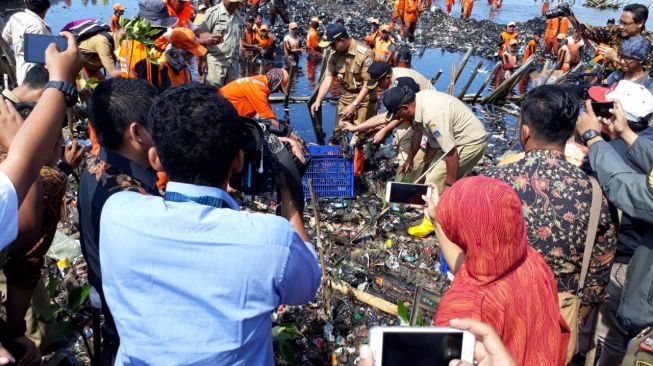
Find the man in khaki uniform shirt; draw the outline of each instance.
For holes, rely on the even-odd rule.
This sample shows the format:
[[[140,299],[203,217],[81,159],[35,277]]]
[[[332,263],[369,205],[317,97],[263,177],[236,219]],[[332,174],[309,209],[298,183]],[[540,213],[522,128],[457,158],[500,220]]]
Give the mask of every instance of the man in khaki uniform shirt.
[[[333,82],[335,76],[342,82],[343,89],[337,109],[335,124],[335,131],[340,129],[340,120],[351,121],[358,125],[376,114],[377,106],[377,97],[376,90],[370,91],[364,87],[369,78],[368,67],[373,63],[373,53],[365,43],[350,38],[344,26],[336,23],[328,26],[326,30],[326,40],[334,52],[328,59],[326,73],[320,85],[317,97],[311,108],[312,114],[318,111]],[[358,176],[362,173],[363,162],[362,157],[362,150],[358,146],[355,150],[354,169],[354,174]]]
[[[244,0],[222,0],[219,4],[209,9],[206,13],[202,22],[199,27],[201,33],[221,34],[222,40],[218,44],[207,47],[208,52],[205,60],[201,60],[200,65],[200,70],[207,71],[206,79],[208,83],[221,87],[234,80],[239,79],[239,60],[241,32],[244,27],[244,21],[237,10],[240,4]]]
[[[388,120],[396,118],[410,118],[413,122],[413,137],[411,143],[411,149],[402,169],[403,173],[411,170],[414,155],[418,150],[423,136],[427,137],[427,148],[424,166],[428,168],[433,160],[445,154],[444,159],[437,164],[426,176],[426,182],[435,184],[440,192],[444,190],[469,173],[482,157],[487,145],[487,133],[482,123],[466,105],[455,97],[432,90],[422,91],[415,94],[412,90],[403,87],[389,89],[384,95],[383,103],[388,111]],[[425,236],[434,231],[432,225],[425,219],[422,225],[409,229],[409,234],[417,236]]]
[[[90,76],[95,76],[104,68],[108,76],[113,78],[121,76],[121,70],[115,66],[116,60],[114,52],[114,46],[112,43],[113,36],[107,32],[102,32],[80,42],[79,46],[82,56],[82,66],[88,74]]]

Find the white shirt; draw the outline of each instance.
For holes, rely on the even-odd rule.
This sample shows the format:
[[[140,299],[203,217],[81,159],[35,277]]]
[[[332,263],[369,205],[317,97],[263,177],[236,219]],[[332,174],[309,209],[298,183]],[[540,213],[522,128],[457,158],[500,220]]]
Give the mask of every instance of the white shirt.
[[[4,173],[0,171],[0,251],[16,239],[18,231],[18,197],[14,185]]]
[[[18,85],[22,84],[26,74],[35,64],[24,62],[24,33],[32,33],[50,35],[51,31],[50,27],[46,24],[44,20],[32,11],[26,9],[25,11],[19,12],[11,16],[2,33],[2,37],[12,48],[14,52],[16,60],[16,75]]]

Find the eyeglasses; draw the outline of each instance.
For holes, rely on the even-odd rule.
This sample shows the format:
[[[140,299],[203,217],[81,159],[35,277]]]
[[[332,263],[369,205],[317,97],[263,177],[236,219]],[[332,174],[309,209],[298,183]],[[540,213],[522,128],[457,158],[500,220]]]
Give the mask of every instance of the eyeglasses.
[[[623,55],[624,54],[618,54],[618,58],[625,61],[640,61],[639,59]]]
[[[635,21],[630,22],[626,22],[620,19],[619,21],[619,25],[628,26],[629,26],[636,23]]]

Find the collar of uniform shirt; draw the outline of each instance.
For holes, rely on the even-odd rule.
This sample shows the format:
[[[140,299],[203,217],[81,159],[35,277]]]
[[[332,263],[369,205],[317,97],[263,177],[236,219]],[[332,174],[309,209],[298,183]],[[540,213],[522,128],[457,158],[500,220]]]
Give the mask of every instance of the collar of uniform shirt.
[[[190,197],[200,197],[204,196],[215,197],[225,202],[232,210],[240,211],[240,206],[227,192],[215,187],[196,185],[170,181],[166,187],[166,192],[173,192]]]

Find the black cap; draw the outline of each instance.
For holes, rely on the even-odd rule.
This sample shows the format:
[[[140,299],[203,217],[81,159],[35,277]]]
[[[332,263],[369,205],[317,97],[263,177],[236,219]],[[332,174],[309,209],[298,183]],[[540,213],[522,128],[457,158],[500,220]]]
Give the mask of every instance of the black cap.
[[[385,92],[382,101],[387,111],[386,117],[386,121],[390,121],[394,119],[396,114],[399,110],[401,106],[407,103],[406,99],[407,99],[408,94],[411,94],[412,90],[405,86],[403,87],[394,87],[390,89]]]
[[[325,40],[330,44],[337,40],[344,38],[348,38],[349,36],[344,25],[338,23],[334,23],[327,26],[325,35],[326,35]]]
[[[406,87],[416,93],[420,91],[420,87],[414,79],[410,77],[399,77],[392,83],[391,88],[397,87],[399,88]]]
[[[366,85],[368,89],[375,89],[378,85],[378,81],[391,72],[392,72],[392,69],[388,63],[380,61],[374,61],[368,68],[368,72],[370,76],[370,80],[368,81]]]
[[[164,28],[172,27],[178,23],[178,18],[170,15],[166,3],[160,0],[139,0],[139,11],[138,15],[147,21],[150,22],[153,27]]]

